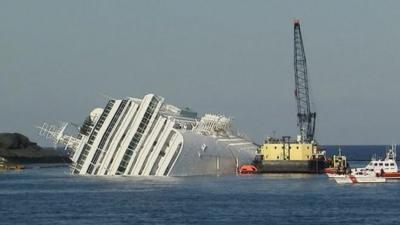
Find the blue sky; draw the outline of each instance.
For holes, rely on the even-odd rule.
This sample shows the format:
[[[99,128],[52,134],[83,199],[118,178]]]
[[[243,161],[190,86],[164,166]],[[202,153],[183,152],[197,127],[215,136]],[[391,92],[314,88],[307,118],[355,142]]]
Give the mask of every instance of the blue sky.
[[[0,132],[20,132],[29,136],[33,140],[45,145],[33,127],[45,121],[63,120],[80,124],[93,107],[103,107],[106,101],[102,93],[119,99],[127,96],[140,97],[151,92],[165,97],[167,102],[180,106],[188,106],[200,113],[212,112],[225,114],[234,117],[236,126],[257,142],[276,131],[277,135],[293,135],[297,134],[293,66],[293,18],[300,18],[307,59],[314,105],[317,112],[317,139],[322,144],[381,144],[400,143],[400,107],[399,103],[400,89],[400,34],[398,12],[400,2],[396,1],[233,1],[191,1],[0,1]]]

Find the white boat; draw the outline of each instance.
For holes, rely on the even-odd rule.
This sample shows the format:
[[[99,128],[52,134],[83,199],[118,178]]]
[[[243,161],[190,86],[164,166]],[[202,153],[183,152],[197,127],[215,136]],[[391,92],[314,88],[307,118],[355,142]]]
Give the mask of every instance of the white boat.
[[[324,169],[324,172],[329,176],[327,177],[332,177],[336,174],[344,174],[349,172],[349,164],[348,164],[346,156],[342,154],[340,147],[339,147],[338,151],[338,155],[333,155],[332,159],[329,164],[330,164],[329,167]]]
[[[337,183],[341,184],[345,184],[364,183],[382,183],[386,182],[386,179],[383,177],[377,177],[376,174],[373,173],[368,171],[360,171],[353,174],[345,175],[338,175],[335,177],[333,177]]]
[[[222,174],[236,173],[240,165],[252,163],[258,146],[233,129],[232,119],[223,115],[207,114],[199,119],[196,113],[186,108],[182,109],[165,103],[163,97],[148,93],[143,99],[129,98],[118,100],[114,99],[109,101],[104,109],[100,108],[94,109],[86,119],[77,134],[70,135],[66,134],[67,122],[60,126],[49,125],[45,123],[40,129],[40,134],[52,139],[56,143],[64,145],[70,150],[70,157],[72,161],[71,170],[72,174],[87,175],[168,176],[217,175]]]
[[[326,175],[330,178],[337,178],[344,177],[347,176],[343,174],[331,173],[326,173]]]
[[[392,145],[392,147],[387,150],[385,159],[378,159],[375,157],[373,157],[368,165],[364,167],[360,168],[355,168],[351,170],[353,174],[354,173],[366,171],[372,172],[378,176],[383,177],[389,179],[400,179],[400,172],[398,171],[398,167],[396,161],[396,145]]]

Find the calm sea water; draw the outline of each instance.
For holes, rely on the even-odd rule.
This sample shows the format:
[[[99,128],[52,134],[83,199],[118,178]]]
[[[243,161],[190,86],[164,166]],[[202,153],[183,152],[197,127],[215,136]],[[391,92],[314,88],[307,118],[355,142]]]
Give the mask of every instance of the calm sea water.
[[[67,167],[35,167],[18,172],[0,172],[0,224],[169,224],[297,224],[400,224],[400,182],[393,182],[378,184],[338,185],[324,175],[263,175],[177,178],[169,177],[86,177],[69,175]],[[353,167],[367,162],[352,162]]]

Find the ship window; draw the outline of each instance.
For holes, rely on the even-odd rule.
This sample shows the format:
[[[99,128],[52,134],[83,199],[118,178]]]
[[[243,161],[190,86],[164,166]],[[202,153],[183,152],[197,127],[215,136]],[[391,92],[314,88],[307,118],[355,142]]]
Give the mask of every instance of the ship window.
[[[277,146],[273,147],[276,149],[277,149]]]
[[[385,163],[385,166],[389,166],[389,164],[387,163]]]
[[[379,166],[383,166],[383,163],[379,163]]]
[[[299,149],[298,145],[296,148]]]
[[[394,163],[390,163],[390,166],[394,166]]]
[[[374,166],[377,166],[379,164],[375,163],[374,162]]]

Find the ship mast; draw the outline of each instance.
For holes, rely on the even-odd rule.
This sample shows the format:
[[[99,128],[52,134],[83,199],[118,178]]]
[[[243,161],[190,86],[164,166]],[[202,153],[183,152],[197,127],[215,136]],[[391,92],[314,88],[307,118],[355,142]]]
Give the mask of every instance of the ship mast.
[[[309,88],[307,70],[306,59],[302,37],[300,28],[300,24],[299,20],[294,20],[294,64],[295,86],[295,96],[297,103],[297,115],[298,121],[297,125],[300,130],[301,142],[312,142],[314,139],[316,113],[311,111],[309,92]]]

